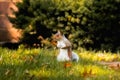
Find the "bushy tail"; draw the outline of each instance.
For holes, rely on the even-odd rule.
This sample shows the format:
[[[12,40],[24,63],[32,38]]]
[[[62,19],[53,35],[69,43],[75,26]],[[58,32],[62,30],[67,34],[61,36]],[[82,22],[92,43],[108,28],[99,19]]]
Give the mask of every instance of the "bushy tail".
[[[77,53],[72,52],[72,61],[78,62],[79,60],[79,55],[78,57]]]

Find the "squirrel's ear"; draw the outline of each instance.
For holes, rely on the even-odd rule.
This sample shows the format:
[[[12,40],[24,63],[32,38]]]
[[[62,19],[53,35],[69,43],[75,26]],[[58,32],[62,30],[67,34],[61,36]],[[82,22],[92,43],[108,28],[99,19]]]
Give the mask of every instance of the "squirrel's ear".
[[[61,32],[62,31],[58,30],[57,33],[61,34]]]
[[[60,35],[64,35],[63,34],[59,29],[57,33],[59,33]]]

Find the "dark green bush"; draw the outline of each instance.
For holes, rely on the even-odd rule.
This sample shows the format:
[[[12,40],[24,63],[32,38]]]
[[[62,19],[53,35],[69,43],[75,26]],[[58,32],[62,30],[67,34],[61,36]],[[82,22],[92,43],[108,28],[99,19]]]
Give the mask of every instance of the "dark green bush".
[[[11,19],[12,22],[16,24],[16,27],[24,29],[24,36],[22,40],[29,43],[29,44],[40,43],[40,41],[37,37],[41,36],[46,39],[51,37],[51,35],[59,29],[63,31],[63,32],[66,36],[73,44],[73,48],[78,48],[83,47],[88,49],[93,48],[91,49],[116,50],[120,45],[119,41],[120,36],[118,35],[116,35],[120,33],[120,9],[119,11],[120,5],[120,0],[33,0],[23,0],[23,2],[18,4],[19,11],[20,12],[16,13],[16,19]]]
[[[120,34],[120,9],[119,11],[120,6],[119,3],[120,5],[120,0],[94,0],[93,5],[90,7],[91,11],[91,20],[88,20],[92,23],[90,28],[91,28],[92,31],[89,31],[95,36],[91,37],[93,42],[94,42],[93,47],[97,46],[102,49],[105,50],[111,50],[116,51],[114,50],[119,50],[120,45],[119,41],[120,35],[117,34]]]

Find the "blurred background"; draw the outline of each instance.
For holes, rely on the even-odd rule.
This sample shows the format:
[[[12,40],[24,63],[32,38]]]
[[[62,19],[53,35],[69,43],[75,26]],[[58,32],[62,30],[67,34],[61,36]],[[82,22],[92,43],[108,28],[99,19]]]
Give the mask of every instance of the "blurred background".
[[[120,0],[0,0],[0,43],[3,47],[3,45],[8,46],[18,46],[22,44],[23,44],[27,47],[36,47],[49,48],[53,47],[54,43],[51,38],[51,36],[58,30],[62,30],[65,35],[72,43],[73,44],[73,48],[76,49],[84,48],[88,50],[101,50],[112,51],[116,51],[120,50],[120,4]]]

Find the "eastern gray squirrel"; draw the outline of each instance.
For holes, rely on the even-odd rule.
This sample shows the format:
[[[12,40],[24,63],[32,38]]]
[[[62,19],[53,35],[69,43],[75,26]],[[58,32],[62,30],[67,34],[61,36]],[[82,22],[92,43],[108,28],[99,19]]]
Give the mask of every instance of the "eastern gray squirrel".
[[[60,32],[62,31],[59,31],[53,36],[54,40],[58,41],[57,42],[57,46],[59,49],[59,54],[57,56],[57,61],[61,61],[59,62],[64,61],[74,61],[78,62],[79,58],[79,57],[76,53],[72,51],[72,46],[70,41],[65,37],[63,33]]]

